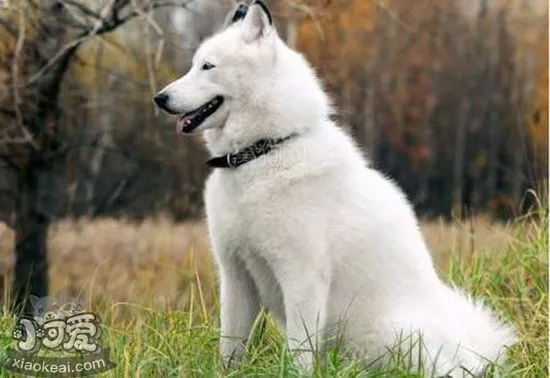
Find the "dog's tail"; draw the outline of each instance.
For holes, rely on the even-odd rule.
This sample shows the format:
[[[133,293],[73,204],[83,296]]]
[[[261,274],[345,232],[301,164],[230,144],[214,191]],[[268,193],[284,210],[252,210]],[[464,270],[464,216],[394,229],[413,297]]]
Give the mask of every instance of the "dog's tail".
[[[460,322],[463,338],[461,341],[462,347],[471,351],[472,358],[478,360],[480,365],[484,366],[490,363],[502,364],[507,356],[508,348],[517,342],[517,340],[515,332],[512,327],[499,318],[480,300],[475,300],[468,295],[455,288],[451,289],[456,300],[453,305],[453,311],[456,315],[456,320]]]

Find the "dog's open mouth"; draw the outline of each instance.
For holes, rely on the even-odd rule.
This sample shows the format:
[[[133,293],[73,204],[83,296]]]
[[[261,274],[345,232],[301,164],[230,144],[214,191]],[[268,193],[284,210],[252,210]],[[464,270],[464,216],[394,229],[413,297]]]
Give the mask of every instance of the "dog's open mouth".
[[[217,96],[207,103],[203,105],[197,109],[179,116],[176,122],[176,128],[184,133],[188,133],[192,131],[203,123],[205,119],[212,115],[223,103],[224,100],[222,96]]]

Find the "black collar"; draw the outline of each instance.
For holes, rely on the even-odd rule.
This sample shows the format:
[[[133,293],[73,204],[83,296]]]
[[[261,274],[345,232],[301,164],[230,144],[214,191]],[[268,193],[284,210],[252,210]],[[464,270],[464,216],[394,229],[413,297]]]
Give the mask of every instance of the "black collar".
[[[295,136],[297,134],[292,134],[283,138],[273,139],[262,139],[257,141],[251,145],[237,152],[224,155],[212,158],[207,161],[207,165],[214,168],[236,168],[259,157],[268,153],[275,147]]]

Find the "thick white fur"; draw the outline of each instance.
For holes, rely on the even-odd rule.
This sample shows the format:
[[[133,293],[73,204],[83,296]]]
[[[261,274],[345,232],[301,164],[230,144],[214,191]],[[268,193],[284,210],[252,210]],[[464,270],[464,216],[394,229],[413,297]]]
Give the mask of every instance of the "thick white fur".
[[[301,351],[297,358],[305,369],[312,369],[312,351],[337,338],[347,350],[364,357],[367,362],[389,360],[388,347],[413,352],[413,362],[421,352],[427,374],[462,376],[461,366],[478,373],[488,361],[501,361],[505,346],[515,342],[513,331],[486,308],[458,291],[443,284],[436,274],[430,254],[421,235],[413,209],[401,190],[389,179],[370,167],[349,136],[329,119],[329,101],[311,67],[301,55],[287,47],[279,38],[260,7],[252,4],[245,19],[230,26],[203,43],[195,55],[193,67],[189,73],[162,91],[170,96],[169,106],[172,111],[185,112],[201,105],[217,95],[223,95],[226,100],[222,107],[197,130],[204,131],[208,147],[213,155],[233,152],[261,138],[297,135],[271,152],[236,169],[215,169],[207,181],[205,197],[208,227],[221,281],[221,353],[226,358],[240,356],[254,320],[262,305],[269,310],[285,330],[290,348]],[[216,65],[211,71],[200,71],[205,60]],[[420,336],[422,347],[413,343]]]

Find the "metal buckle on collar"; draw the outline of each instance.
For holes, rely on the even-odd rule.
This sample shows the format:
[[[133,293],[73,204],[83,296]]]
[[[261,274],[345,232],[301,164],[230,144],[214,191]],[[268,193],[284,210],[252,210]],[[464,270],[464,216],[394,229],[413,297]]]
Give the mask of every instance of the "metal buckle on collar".
[[[235,168],[236,166],[235,162],[234,164],[232,157],[234,156],[232,154],[228,154],[226,155],[227,159],[227,163],[230,168]]]

